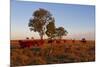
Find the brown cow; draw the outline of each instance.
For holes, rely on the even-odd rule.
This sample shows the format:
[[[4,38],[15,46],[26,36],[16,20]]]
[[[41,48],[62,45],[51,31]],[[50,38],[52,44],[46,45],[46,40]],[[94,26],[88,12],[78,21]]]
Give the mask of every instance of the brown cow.
[[[29,48],[33,46],[41,46],[45,43],[44,42],[43,40],[19,40],[19,44],[21,48],[27,48],[28,47]]]
[[[30,48],[34,43],[34,41],[30,41],[26,40],[28,41],[24,40],[26,41],[20,40],[19,39],[19,44],[21,48],[26,48],[26,47]]]

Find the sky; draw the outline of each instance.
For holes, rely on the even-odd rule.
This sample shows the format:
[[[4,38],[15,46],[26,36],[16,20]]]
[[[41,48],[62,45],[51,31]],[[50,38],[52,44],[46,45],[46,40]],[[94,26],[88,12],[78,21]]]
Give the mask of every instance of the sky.
[[[28,26],[29,20],[32,16],[33,12],[38,9],[41,8],[48,10],[52,14],[55,19],[55,23],[56,27],[60,27],[62,26],[68,31],[68,35],[65,37],[63,38],[68,39],[79,39],[86,38],[88,40],[95,40],[95,6],[91,5],[83,5],[67,4],[62,4],[52,3],[30,2],[26,2],[11,0],[11,40],[21,39],[25,39],[27,37],[33,37],[37,39],[40,38],[37,32],[32,32],[30,31]],[[44,38],[46,37],[45,35]]]

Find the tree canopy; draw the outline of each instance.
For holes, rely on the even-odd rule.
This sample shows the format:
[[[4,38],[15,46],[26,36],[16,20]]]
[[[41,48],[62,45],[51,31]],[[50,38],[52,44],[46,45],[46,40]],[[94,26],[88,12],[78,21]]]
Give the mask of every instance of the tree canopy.
[[[60,38],[61,40],[62,36],[65,36],[69,33],[62,27],[58,27],[57,29],[56,27],[56,37]]]
[[[46,25],[55,20],[53,19],[55,18],[53,18],[51,13],[48,11],[44,9],[40,8],[34,12],[31,19],[29,21],[28,27],[29,26],[31,31],[38,32],[41,38],[42,40],[43,38],[44,33],[45,34],[46,29]]]
[[[29,21],[29,24],[28,25],[30,29],[30,31],[38,32],[40,37],[42,38],[40,39],[43,39],[43,35],[45,35],[46,34],[49,38],[53,39],[51,38],[59,37],[61,40],[61,37],[68,34],[68,32],[62,27],[60,27],[56,28],[55,24],[55,20],[51,13],[48,11],[44,9],[40,8],[39,9],[33,12],[32,17]]]
[[[47,30],[46,32],[47,36],[51,38],[52,39],[54,37],[55,33],[55,27],[56,29],[54,21],[51,22],[46,26]]]

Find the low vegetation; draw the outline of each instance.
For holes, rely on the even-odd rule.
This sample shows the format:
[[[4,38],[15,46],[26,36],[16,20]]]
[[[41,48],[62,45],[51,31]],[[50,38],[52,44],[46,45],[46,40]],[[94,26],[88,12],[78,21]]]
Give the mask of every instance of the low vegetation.
[[[53,43],[48,43],[48,40],[45,40],[44,45],[43,43],[42,47],[38,46],[34,46],[36,45],[29,47],[21,48],[21,47],[18,42],[17,40],[15,41],[11,41],[11,66],[17,66],[32,65],[48,64],[68,63],[77,62],[82,62],[95,61],[95,42],[93,41],[89,41],[83,42],[76,40],[73,42],[73,40],[58,40],[60,43],[59,44],[55,41],[51,42]]]

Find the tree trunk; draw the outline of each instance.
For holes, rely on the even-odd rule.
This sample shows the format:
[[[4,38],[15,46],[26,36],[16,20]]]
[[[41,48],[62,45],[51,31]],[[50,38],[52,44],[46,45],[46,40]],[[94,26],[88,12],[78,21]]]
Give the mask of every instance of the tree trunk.
[[[43,35],[39,36],[41,37],[41,40],[43,40]]]

